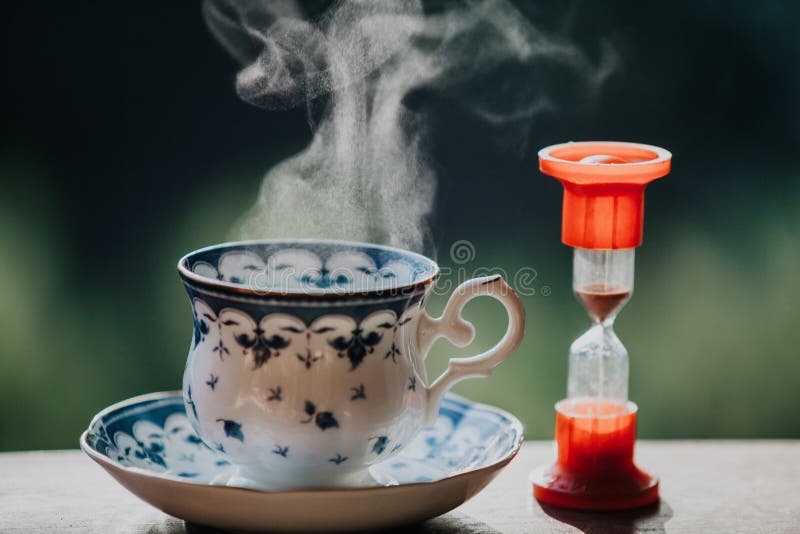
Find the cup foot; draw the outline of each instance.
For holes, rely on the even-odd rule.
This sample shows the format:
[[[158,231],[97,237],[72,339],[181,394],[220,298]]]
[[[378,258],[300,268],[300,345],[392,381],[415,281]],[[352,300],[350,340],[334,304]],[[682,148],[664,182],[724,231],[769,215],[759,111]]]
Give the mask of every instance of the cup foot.
[[[241,487],[265,491],[277,491],[301,489],[326,488],[352,488],[396,485],[399,483],[387,475],[376,470],[366,468],[338,475],[334,478],[320,479],[317,473],[309,473],[300,475],[288,473],[282,473],[249,466],[237,466],[229,473],[225,475],[225,479],[213,481],[217,484],[236,487]]]

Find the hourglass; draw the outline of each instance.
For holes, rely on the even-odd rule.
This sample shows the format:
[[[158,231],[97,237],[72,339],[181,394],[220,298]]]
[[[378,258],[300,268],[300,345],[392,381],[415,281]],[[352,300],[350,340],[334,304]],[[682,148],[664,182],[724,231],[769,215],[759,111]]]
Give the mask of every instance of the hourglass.
[[[658,479],[637,467],[633,460],[638,406],[628,400],[628,353],[613,329],[615,318],[633,292],[635,247],[642,243],[644,188],[650,181],[668,174],[672,155],[666,150],[648,145],[614,142],[582,142],[550,146],[538,152],[541,171],[558,179],[563,184],[562,242],[574,248],[573,267],[573,291],[593,322],[591,328],[570,346],[567,398],[556,404],[556,427],[557,459],[554,464],[536,469],[531,476],[535,497],[543,503],[570,508],[604,510],[632,508],[649,504],[658,499]]]

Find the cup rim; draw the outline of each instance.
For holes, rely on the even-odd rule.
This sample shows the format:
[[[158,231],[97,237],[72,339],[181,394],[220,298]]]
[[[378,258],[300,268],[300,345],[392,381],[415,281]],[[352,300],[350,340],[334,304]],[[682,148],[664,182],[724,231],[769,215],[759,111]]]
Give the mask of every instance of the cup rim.
[[[411,294],[433,282],[440,276],[440,268],[435,261],[421,254],[397,247],[372,243],[346,240],[314,238],[271,238],[265,239],[230,241],[198,248],[185,254],[177,262],[178,272],[184,283],[197,285],[209,289],[264,298],[322,298],[381,297]],[[210,251],[240,246],[282,244],[322,244],[351,246],[361,248],[375,248],[412,257],[431,266],[431,273],[420,280],[387,288],[364,289],[360,290],[333,290],[326,288],[309,288],[302,290],[262,290],[221,280],[217,280],[196,274],[187,267],[189,258]]]

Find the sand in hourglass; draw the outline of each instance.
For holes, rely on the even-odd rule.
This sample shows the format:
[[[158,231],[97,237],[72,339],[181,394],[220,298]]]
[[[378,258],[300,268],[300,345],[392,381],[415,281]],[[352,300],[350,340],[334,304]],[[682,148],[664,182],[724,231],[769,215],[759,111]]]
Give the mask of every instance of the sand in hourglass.
[[[630,290],[617,286],[609,286],[602,284],[589,284],[574,290],[577,298],[591,315],[602,323],[609,317],[613,316],[624,304],[631,294]]]

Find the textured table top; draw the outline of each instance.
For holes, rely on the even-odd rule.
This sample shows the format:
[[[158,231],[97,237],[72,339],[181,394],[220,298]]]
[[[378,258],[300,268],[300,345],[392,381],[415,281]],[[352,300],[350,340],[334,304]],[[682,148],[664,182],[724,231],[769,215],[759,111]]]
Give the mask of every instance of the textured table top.
[[[581,513],[542,507],[532,499],[528,473],[533,467],[551,460],[554,448],[550,442],[527,442],[519,455],[483,492],[451,513],[424,524],[391,532],[482,533],[507,532],[593,533],[676,532],[752,532],[763,533],[800,532],[800,441],[644,441],[637,444],[637,463],[661,475],[662,500],[659,504],[638,511],[613,513]],[[0,532],[193,533],[217,532],[212,529],[191,525],[170,517],[140,501],[120,486],[98,466],[78,451],[0,453]]]

